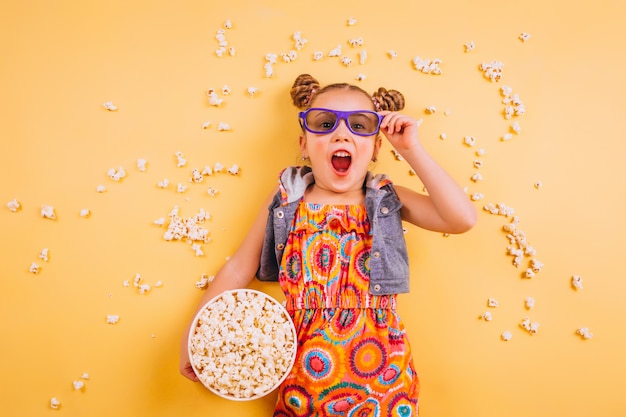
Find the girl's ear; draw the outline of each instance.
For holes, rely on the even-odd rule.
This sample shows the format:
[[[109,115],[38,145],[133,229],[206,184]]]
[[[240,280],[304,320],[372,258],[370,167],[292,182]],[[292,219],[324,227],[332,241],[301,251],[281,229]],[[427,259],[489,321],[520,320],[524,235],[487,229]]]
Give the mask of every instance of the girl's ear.
[[[382,144],[382,138],[380,134],[375,139],[373,154],[372,156],[372,160],[377,160],[378,155],[380,151]]]
[[[299,137],[299,141],[300,149],[301,153],[304,158],[308,157],[308,155],[306,155],[306,139],[305,135],[300,135]]]

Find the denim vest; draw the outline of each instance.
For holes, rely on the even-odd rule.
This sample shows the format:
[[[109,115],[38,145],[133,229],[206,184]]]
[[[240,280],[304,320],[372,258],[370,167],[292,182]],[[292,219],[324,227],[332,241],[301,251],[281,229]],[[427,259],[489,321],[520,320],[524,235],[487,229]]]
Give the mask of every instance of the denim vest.
[[[383,295],[409,292],[409,275],[408,258],[400,211],[402,205],[388,177],[380,174],[375,176],[368,172],[365,181],[365,205],[373,236],[369,265],[370,269],[370,286],[369,290],[372,295]],[[277,281],[279,268],[289,233],[293,224],[295,213],[307,187],[315,181],[310,167],[288,167],[280,175],[280,189],[274,197],[268,209],[268,218],[257,278],[262,281]]]

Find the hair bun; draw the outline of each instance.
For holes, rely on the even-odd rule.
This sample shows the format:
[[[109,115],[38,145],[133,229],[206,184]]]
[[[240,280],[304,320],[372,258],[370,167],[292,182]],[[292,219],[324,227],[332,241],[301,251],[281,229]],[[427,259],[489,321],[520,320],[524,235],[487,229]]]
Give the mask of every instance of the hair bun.
[[[381,86],[377,91],[372,94],[372,98],[380,109],[380,110],[397,111],[402,110],[405,105],[405,100],[403,94],[396,90],[388,90]]]
[[[310,102],[312,94],[320,88],[320,84],[315,78],[308,74],[301,74],[296,79],[291,87],[290,94],[294,105],[298,108],[303,109],[307,108]]]

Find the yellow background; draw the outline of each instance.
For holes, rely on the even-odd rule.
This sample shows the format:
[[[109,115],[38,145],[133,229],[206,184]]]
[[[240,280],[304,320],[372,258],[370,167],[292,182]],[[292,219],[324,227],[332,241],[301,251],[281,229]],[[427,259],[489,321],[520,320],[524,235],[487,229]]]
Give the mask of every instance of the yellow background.
[[[406,236],[411,254],[411,294],[400,296],[400,313],[406,324],[422,383],[420,413],[424,417],[626,416],[626,363],[624,255],[624,154],[626,5],[616,0],[577,3],[565,0],[497,1],[236,1],[35,1],[3,2],[0,15],[0,131],[2,147],[0,154],[0,315],[2,322],[0,369],[3,416],[39,416],[55,412],[68,416],[269,416],[275,396],[243,403],[225,401],[178,375],[179,339],[202,293],[195,285],[203,273],[212,275],[234,250],[281,168],[298,162],[296,109],[290,104],[288,88],[299,73],[310,72],[324,84],[339,81],[357,82],[371,92],[380,86],[399,89],[407,98],[406,112],[422,120],[421,137],[425,146],[470,193],[481,193],[478,225],[468,234],[447,237],[409,227]],[[534,279],[523,279],[506,253],[507,239],[501,227],[511,220],[482,211],[483,204],[500,202],[514,208],[522,229],[545,267]],[[204,207],[213,218],[205,224],[213,238],[199,258],[184,242],[167,242],[153,220],[166,216],[177,204],[182,216],[192,216]],[[421,187],[404,162],[395,160],[387,143],[374,170],[390,174],[396,183]],[[277,62],[274,77],[265,78],[265,54],[289,52],[296,30],[309,41],[293,63]],[[240,176],[213,175],[200,184],[187,183],[192,169],[218,163],[241,166]],[[527,107],[525,115],[506,121],[499,88],[509,85]],[[234,24],[225,34],[236,55],[217,58],[215,34],[228,18]],[[415,56],[442,59],[440,76],[418,73],[410,63]],[[313,51],[327,52],[339,45],[354,62],[347,68],[334,58],[313,61]],[[479,70],[481,62],[504,62],[502,81],[490,83]],[[233,91],[219,108],[209,105],[205,90],[226,85]],[[122,283],[140,273],[146,283],[164,283],[144,295]],[[533,337],[517,325],[526,316],[542,325]],[[123,166],[129,175],[118,183],[107,178],[107,170]],[[39,211],[44,203],[55,207],[57,220],[42,219]],[[499,140],[517,120],[523,131],[506,142]],[[253,286],[281,298],[277,285],[254,282]],[[573,274],[583,277],[584,289],[575,291],[569,283]],[[586,341],[576,334],[578,327],[588,327],[595,337]],[[82,391],[71,388],[84,372],[90,375]],[[522,303],[527,295],[536,298],[536,308],[527,311]],[[23,208],[14,214],[5,204],[16,198]],[[350,48],[348,39],[363,37],[363,48]],[[53,395],[63,403],[59,411],[48,409]],[[175,152],[183,152],[188,165],[177,167]],[[119,314],[120,322],[112,326],[105,321],[108,314]],[[146,173],[136,168],[139,157],[149,161]],[[110,100],[120,109],[109,113],[101,104]],[[42,248],[49,248],[49,262],[37,258]],[[360,49],[368,51],[365,65],[357,63]],[[463,145],[464,136],[476,137],[474,148]],[[42,265],[39,274],[28,272],[32,261]],[[490,323],[478,318],[488,309],[494,317]],[[219,122],[230,123],[232,131],[218,132]],[[499,339],[505,329],[514,335],[508,343]],[[190,186],[184,194],[175,190],[179,181]],[[498,308],[487,308],[488,297],[499,300]],[[254,98],[245,93],[250,85],[260,89]],[[208,186],[220,189],[216,198],[206,194]],[[466,54],[463,46],[472,40],[477,47]],[[166,177],[171,182],[167,190],[156,187]],[[484,181],[470,182],[473,173],[480,172]],[[532,35],[525,43],[517,38],[523,31]],[[78,215],[84,207],[92,211],[88,219]],[[484,162],[479,171],[471,165],[476,158]],[[107,187],[105,194],[95,192],[99,183]],[[474,152],[481,147],[487,152],[479,159]],[[429,105],[438,108],[433,115],[424,111]],[[393,49],[399,56],[393,60],[386,53]],[[366,81],[354,80],[362,72]]]

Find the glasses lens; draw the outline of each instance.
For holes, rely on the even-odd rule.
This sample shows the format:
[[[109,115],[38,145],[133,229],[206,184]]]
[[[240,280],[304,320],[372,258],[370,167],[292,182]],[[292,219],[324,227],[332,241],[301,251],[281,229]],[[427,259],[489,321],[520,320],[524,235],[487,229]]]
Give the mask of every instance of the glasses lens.
[[[311,109],[306,112],[305,119],[305,124],[307,129],[315,133],[324,133],[333,131],[336,127],[339,117],[345,118],[347,125],[352,132],[358,135],[368,136],[377,133],[379,126],[379,117],[377,113],[369,111],[341,112],[337,112],[325,109]]]
[[[378,129],[378,122],[379,120],[378,115],[372,112],[356,112],[352,113],[348,116],[349,126],[352,131],[357,134],[370,135],[376,133]]]
[[[306,125],[311,131],[316,132],[328,132],[333,130],[337,121],[337,115],[329,111],[321,110],[309,110],[306,115]]]

